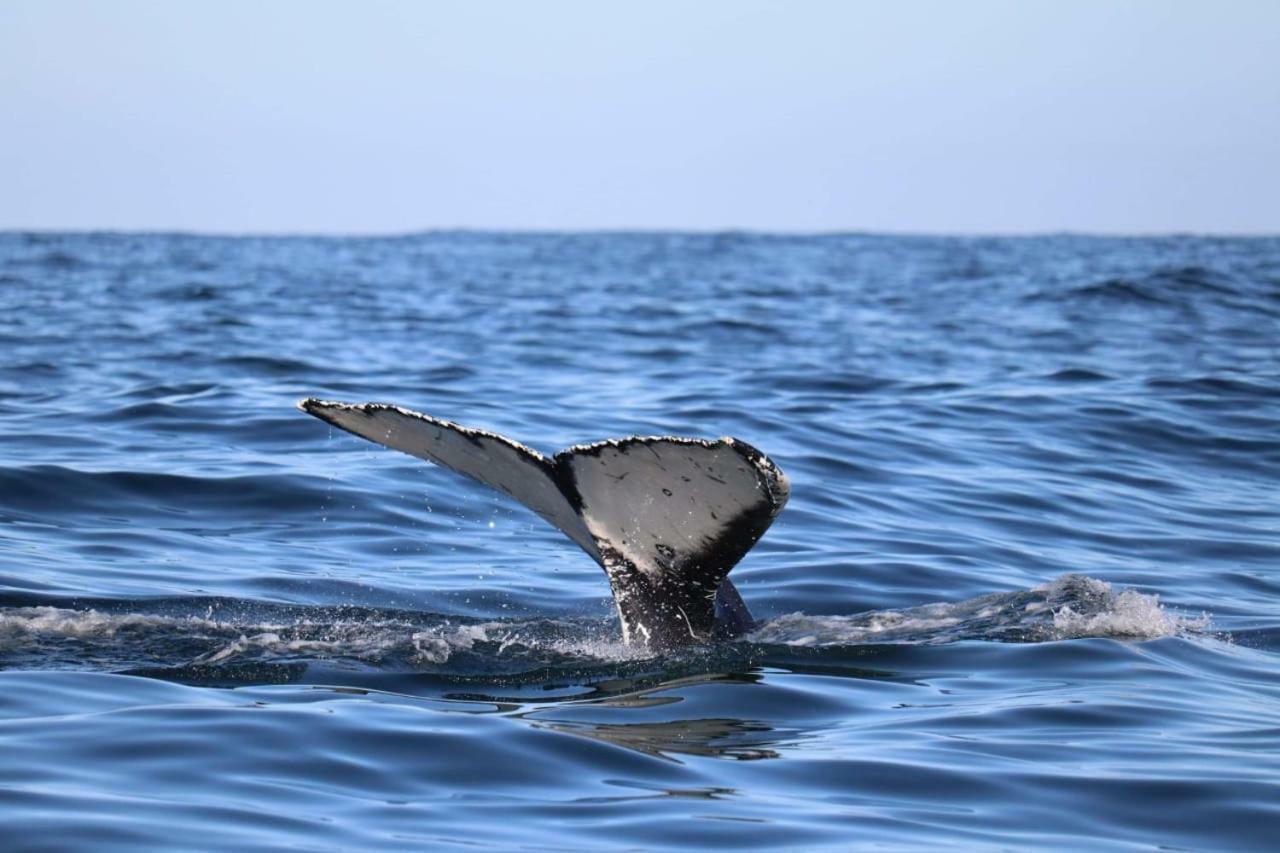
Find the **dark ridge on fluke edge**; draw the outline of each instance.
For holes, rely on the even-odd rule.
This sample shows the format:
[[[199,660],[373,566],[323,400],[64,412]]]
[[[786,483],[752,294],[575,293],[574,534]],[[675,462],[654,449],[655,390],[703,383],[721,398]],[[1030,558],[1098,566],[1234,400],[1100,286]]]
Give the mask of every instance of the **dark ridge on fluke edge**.
[[[574,446],[549,458],[513,440],[389,404],[332,402],[308,398],[298,403],[299,409],[356,435],[446,467],[513,497],[562,531],[604,568],[612,589],[625,641],[654,652],[744,633],[753,625],[748,609],[727,575],[782,511],[790,491],[786,476],[766,455],[733,437],[715,441],[667,436],[630,437]]]

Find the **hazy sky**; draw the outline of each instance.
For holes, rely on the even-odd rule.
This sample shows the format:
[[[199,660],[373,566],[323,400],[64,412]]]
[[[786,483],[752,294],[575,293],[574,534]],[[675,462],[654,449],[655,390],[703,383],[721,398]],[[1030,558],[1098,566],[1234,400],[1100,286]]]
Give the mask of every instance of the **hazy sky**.
[[[1280,1],[1016,2],[518,2],[83,2],[0,0],[0,228],[172,229],[217,231],[396,232],[438,227],[873,230],[956,232],[1099,231],[1280,232]]]

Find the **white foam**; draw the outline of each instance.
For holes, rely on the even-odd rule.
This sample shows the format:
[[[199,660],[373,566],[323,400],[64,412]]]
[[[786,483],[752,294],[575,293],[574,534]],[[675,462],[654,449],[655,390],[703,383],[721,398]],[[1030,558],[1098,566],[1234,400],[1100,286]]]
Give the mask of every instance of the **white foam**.
[[[70,638],[112,637],[122,631],[197,624],[213,626],[217,623],[193,617],[176,618],[142,614],[107,614],[92,609],[83,611],[45,606],[0,609],[0,641],[13,640],[32,635],[60,636]]]
[[[253,623],[219,620],[206,616],[171,616],[44,607],[0,608],[0,651],[37,649],[42,642],[62,640],[103,641],[124,660],[162,656],[165,647],[196,664],[221,664],[241,659],[280,661],[344,658],[378,664],[391,658],[419,666],[440,665],[485,643],[485,655],[508,660],[553,655],[600,662],[636,660],[647,653],[623,644],[613,623],[551,620],[470,622],[443,620],[435,624],[375,616],[335,620],[283,619]],[[1157,596],[1126,589],[1116,592],[1108,582],[1070,574],[1030,590],[990,595],[965,601],[842,616],[792,613],[773,618],[742,639],[746,642],[801,647],[841,646],[874,643],[934,644],[973,639],[1031,641],[1096,637],[1151,639],[1207,629],[1208,619],[1188,619],[1163,607]],[[208,650],[192,660],[192,645]]]
[[[453,653],[472,650],[477,642],[497,643],[496,654],[514,656],[536,652],[549,652],[570,657],[604,661],[620,661],[642,657],[646,653],[624,644],[613,624],[585,625],[579,622],[561,622],[546,620],[534,623],[493,622],[465,625],[444,625],[413,633],[412,640],[418,661],[439,664],[447,661]]]
[[[445,663],[456,651],[470,651],[477,642],[490,642],[490,632],[502,626],[498,623],[489,623],[474,625],[451,625],[447,624],[427,630],[414,632],[411,636],[410,640],[415,653],[413,658],[419,662],[437,664]],[[504,640],[499,650],[499,655],[510,644]]]
[[[0,650],[34,648],[41,642],[72,640],[109,644],[119,652],[130,646],[147,657],[166,643],[198,642],[211,649],[190,661],[196,664],[222,664],[244,658],[259,660],[347,658],[376,663],[394,655],[418,665],[441,665],[458,653],[473,651],[479,643],[497,644],[488,654],[507,658],[548,653],[597,660],[621,660],[636,657],[638,652],[622,643],[613,624],[541,620],[526,622],[497,621],[470,623],[446,620],[434,625],[395,619],[357,617],[333,621],[307,619],[262,621],[255,623],[190,616],[167,616],[131,613],[118,614],[44,606],[0,609]]]
[[[887,610],[849,616],[818,616],[795,612],[777,617],[763,624],[744,638],[750,642],[799,646],[851,645],[866,643],[892,642],[905,638],[939,633],[959,623],[960,619],[947,613],[945,605],[930,605],[910,611]],[[927,610],[933,613],[920,613]]]
[[[1086,588],[1089,595],[1102,599],[1103,606],[1095,612],[1080,612],[1069,603],[1052,610],[1052,623],[1056,639],[1099,637],[1154,639],[1193,630],[1204,630],[1208,625],[1208,618],[1191,619],[1170,611],[1160,604],[1158,595],[1141,593],[1131,589],[1114,592],[1110,583],[1096,579],[1072,576],[1076,583]],[[1060,589],[1063,578],[1041,588],[1052,595]]]
[[[961,602],[932,604],[901,610],[882,610],[846,616],[816,616],[793,612],[770,620],[745,637],[746,641],[803,647],[890,643],[932,644],[968,639],[1035,641],[1092,637],[1107,637],[1125,639],[1154,639],[1207,628],[1208,618],[1190,619],[1164,608],[1157,597],[1129,589],[1116,592],[1108,582],[1077,575],[1067,575],[1027,591],[986,596]]]

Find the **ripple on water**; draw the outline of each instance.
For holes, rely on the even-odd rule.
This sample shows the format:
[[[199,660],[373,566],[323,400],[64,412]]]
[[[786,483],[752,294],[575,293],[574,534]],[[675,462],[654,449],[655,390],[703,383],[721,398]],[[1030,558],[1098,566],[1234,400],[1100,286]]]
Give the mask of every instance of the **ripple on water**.
[[[210,238],[187,235],[0,234],[0,771],[4,848],[163,849],[186,837],[224,849],[435,847],[1066,848],[1274,849],[1280,841],[1277,587],[1280,241],[1269,239],[936,238],[866,235],[424,233],[390,238]],[[745,640],[652,659],[621,646],[603,574],[535,516],[443,472],[354,440],[294,413],[293,401],[310,396],[392,401],[510,434],[544,450],[627,433],[734,434],[769,452],[793,478],[791,505],[733,576],[761,623]]]

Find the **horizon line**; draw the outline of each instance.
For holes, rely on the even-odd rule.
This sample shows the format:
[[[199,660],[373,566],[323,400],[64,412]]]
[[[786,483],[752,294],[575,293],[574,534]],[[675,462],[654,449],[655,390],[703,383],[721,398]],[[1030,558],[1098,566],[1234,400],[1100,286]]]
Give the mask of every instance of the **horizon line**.
[[[1280,231],[1153,230],[1112,231],[1063,228],[1047,230],[1010,231],[995,230],[967,231],[850,228],[844,229],[776,229],[751,227],[693,228],[641,226],[609,227],[555,227],[433,226],[402,230],[301,229],[296,231],[279,229],[244,230],[212,228],[204,229],[151,227],[127,228],[103,227],[20,227],[0,226],[1,235],[122,236],[176,236],[232,239],[241,238],[281,239],[298,238],[325,239],[399,239],[428,235],[457,234],[529,236],[609,235],[622,236],[659,236],[663,235],[787,237],[813,238],[858,236],[877,237],[977,239],[1030,239],[1052,237],[1076,237],[1096,239],[1146,239],[1169,238],[1224,239],[1280,239]]]

